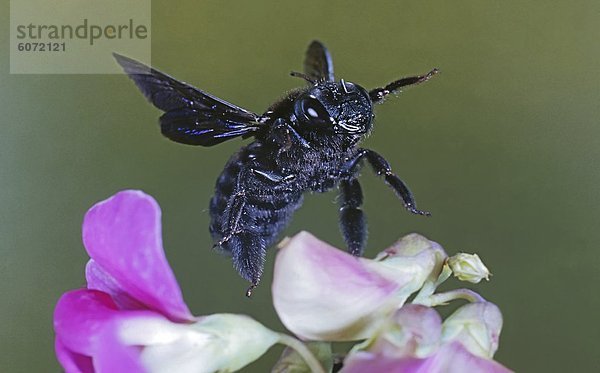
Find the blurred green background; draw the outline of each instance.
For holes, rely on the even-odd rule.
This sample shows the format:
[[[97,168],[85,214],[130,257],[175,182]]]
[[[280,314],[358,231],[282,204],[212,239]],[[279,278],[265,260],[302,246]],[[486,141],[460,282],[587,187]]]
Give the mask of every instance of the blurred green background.
[[[320,39],[332,50],[337,76],[371,88],[401,77],[439,67],[443,72],[427,84],[409,90],[378,107],[374,133],[363,144],[383,154],[412,189],[422,209],[433,211],[430,219],[409,215],[388,188],[368,170],[362,178],[370,230],[367,256],[372,256],[405,233],[417,231],[442,244],[450,254],[459,251],[478,252],[494,274],[492,281],[473,287],[501,307],[506,321],[496,359],[519,372],[544,372],[600,370],[599,329],[600,216],[598,190],[600,182],[600,1],[475,1],[445,2],[385,1],[309,1],[298,2],[196,1],[152,1],[152,65],[247,109],[261,112],[284,92],[303,83],[287,72],[301,69],[304,51],[311,39]],[[64,291],[84,285],[83,271],[87,258],[80,239],[82,216],[92,204],[126,188],[142,189],[155,197],[162,208],[165,249],[191,309],[197,315],[219,312],[244,312],[273,328],[282,329],[271,305],[269,287],[274,254],[271,250],[263,283],[250,301],[242,295],[247,284],[237,276],[227,259],[211,253],[207,207],[216,178],[229,156],[244,144],[237,140],[212,148],[195,148],[172,143],[160,136],[156,122],[160,112],[149,105],[125,76],[75,75],[9,75],[8,27],[0,35],[0,251],[0,323],[1,371],[59,371],[53,352],[52,310],[57,299]],[[306,230],[335,245],[341,245],[334,193],[309,196],[285,234]],[[267,372],[280,350],[276,349],[248,368],[248,372]],[[8,0],[3,0],[0,21],[8,26]]]

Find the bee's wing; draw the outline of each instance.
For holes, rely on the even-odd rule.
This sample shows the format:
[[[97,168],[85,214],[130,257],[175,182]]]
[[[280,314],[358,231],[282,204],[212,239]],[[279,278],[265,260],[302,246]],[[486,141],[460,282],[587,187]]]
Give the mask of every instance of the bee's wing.
[[[309,46],[305,56],[304,67],[304,73],[315,81],[334,81],[334,74],[332,58],[328,50],[321,42],[314,40]]]
[[[192,145],[211,146],[235,137],[249,135],[260,128],[258,115],[211,95],[130,58],[114,53],[114,57],[148,100],[155,106],[165,112],[160,119],[161,131],[164,136],[176,142]]]

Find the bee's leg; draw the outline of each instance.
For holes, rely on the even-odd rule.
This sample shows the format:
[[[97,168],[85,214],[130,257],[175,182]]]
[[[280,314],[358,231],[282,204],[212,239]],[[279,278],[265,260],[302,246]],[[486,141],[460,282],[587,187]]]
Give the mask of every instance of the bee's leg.
[[[231,198],[225,212],[222,229],[222,239],[215,244],[231,254],[234,267],[242,277],[251,282],[251,289],[255,288],[259,284],[264,266],[266,254],[266,244],[262,236],[244,229],[244,215],[248,215],[248,209],[246,203],[247,198],[244,191],[237,191]]]
[[[266,254],[266,244],[263,237],[251,232],[243,231],[233,235],[225,245],[231,252],[234,267],[242,277],[249,281],[251,285],[247,292],[247,296],[251,296],[251,290],[258,286],[261,278],[265,262]]]
[[[251,282],[251,289],[257,286],[260,281],[264,266],[266,254],[266,243],[263,237],[256,233],[249,230],[249,221],[252,220],[252,209],[248,202],[248,196],[244,186],[246,178],[250,175],[247,171],[241,171],[238,175],[233,194],[227,201],[227,205],[224,210],[218,234],[221,238],[214,246],[219,246],[226,252],[231,254],[234,267],[242,277]]]
[[[406,209],[410,212],[415,214],[429,216],[431,215],[428,211],[422,211],[417,209],[415,200],[412,194],[404,182],[396,175],[392,172],[390,164],[380,155],[374,151],[367,149],[361,149],[363,155],[378,175],[383,175],[386,183],[391,187],[392,187],[397,194],[402,200]]]
[[[340,228],[349,252],[353,255],[360,257],[363,253],[366,241],[367,233],[366,220],[361,207],[363,200],[362,190],[358,181],[355,177],[350,179],[341,181],[339,186],[340,192]]]
[[[229,241],[235,234],[240,233],[239,224],[240,226],[240,221],[246,201],[245,190],[238,190],[228,201],[224,216],[225,217],[221,231],[222,233],[222,238],[212,246],[214,247],[223,247],[225,243]]]

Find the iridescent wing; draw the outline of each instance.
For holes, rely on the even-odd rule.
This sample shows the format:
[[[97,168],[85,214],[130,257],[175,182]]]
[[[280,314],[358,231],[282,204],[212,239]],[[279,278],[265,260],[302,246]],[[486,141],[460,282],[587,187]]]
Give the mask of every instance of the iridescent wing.
[[[255,131],[260,130],[259,115],[239,107],[209,94],[188,84],[179,81],[151,67],[130,58],[114,53],[114,57],[148,100],[156,107],[166,112],[160,117],[161,133],[171,140],[184,144],[206,146],[212,146],[222,142],[239,136],[246,137],[251,136]]]

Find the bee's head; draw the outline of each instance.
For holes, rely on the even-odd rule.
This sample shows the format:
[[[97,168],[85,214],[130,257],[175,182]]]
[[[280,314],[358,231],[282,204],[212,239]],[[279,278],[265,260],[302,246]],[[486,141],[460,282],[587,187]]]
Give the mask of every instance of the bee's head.
[[[356,84],[342,80],[338,82],[319,82],[307,91],[296,98],[294,105],[294,113],[297,120],[303,127],[327,130],[342,134],[365,134],[369,132],[372,126],[373,114],[373,105],[368,93],[365,89]]]

